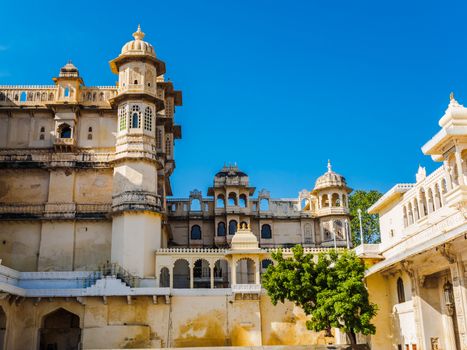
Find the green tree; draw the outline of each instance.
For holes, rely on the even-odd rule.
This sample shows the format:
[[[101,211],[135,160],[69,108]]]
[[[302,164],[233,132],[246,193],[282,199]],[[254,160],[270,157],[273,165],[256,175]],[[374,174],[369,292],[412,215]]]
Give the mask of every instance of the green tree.
[[[349,195],[349,204],[351,219],[352,242],[354,246],[360,245],[360,227],[358,215],[358,209],[361,209],[362,215],[362,227],[365,243],[376,243],[380,242],[379,214],[370,214],[366,211],[383,195],[379,191],[373,190],[370,191],[358,190]]]
[[[316,263],[312,254],[305,254],[302,246],[298,245],[292,248],[293,257],[284,258],[281,250],[271,255],[277,264],[271,264],[263,276],[262,283],[275,306],[279,302],[290,301],[304,310],[305,314],[311,316],[307,324],[308,329],[316,331],[326,331],[329,335],[331,328],[337,328],[346,333],[352,345],[356,345],[356,333],[367,335],[375,333],[375,327],[370,321],[376,314],[377,306],[369,301],[368,293],[363,281],[365,268],[363,262],[351,251],[336,252],[335,250],[319,254]]]

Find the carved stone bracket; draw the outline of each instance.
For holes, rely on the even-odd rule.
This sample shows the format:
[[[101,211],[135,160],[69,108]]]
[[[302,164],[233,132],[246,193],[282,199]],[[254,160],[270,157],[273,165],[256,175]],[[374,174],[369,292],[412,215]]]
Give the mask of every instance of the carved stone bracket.
[[[447,243],[443,245],[436,248],[445,259],[451,264],[455,263],[457,260],[455,255],[451,250],[451,244]]]

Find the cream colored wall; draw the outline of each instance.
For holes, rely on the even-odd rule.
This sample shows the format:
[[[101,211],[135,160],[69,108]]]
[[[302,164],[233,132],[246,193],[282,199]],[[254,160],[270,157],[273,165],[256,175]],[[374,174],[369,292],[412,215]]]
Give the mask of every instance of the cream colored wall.
[[[382,213],[380,213],[380,220],[379,218],[381,235],[382,246],[385,247],[393,244],[397,242],[402,238],[404,227],[403,215],[402,206],[398,205],[401,201],[395,201],[385,208],[384,208]],[[392,229],[395,235],[391,236],[391,231]]]
[[[155,276],[155,267],[154,250],[161,248],[162,237],[161,226],[161,217],[159,214],[142,212],[133,212],[129,213],[124,213],[113,217],[112,228],[111,261],[117,263],[127,270],[131,273],[140,277],[148,277],[150,278]]]
[[[111,244],[112,224],[110,220],[104,221],[80,221],[76,222],[76,227],[74,247],[74,270],[97,270],[98,266],[106,262],[111,260]]]
[[[71,221],[53,221],[49,222],[43,222],[41,236],[40,245],[38,271],[71,271],[73,268],[73,254],[75,230],[75,224]]]
[[[70,203],[74,202],[74,190],[75,178],[76,172],[72,170],[68,169],[58,169],[50,172],[49,193],[48,198],[48,202],[53,203]]]
[[[111,114],[107,113],[101,116],[98,113],[90,112],[79,115],[78,122],[77,143],[79,147],[86,148],[115,148],[115,140],[117,129],[117,116],[116,112]],[[92,127],[92,140],[88,140],[89,127]]]
[[[41,223],[37,221],[0,221],[0,259],[2,259],[2,265],[21,271],[37,271],[37,264],[41,233]]]
[[[11,170],[5,169],[0,172],[0,203],[43,203],[47,201],[49,188],[49,171],[40,169],[16,170]]]
[[[95,169],[89,170],[81,170],[76,173],[74,195],[75,201],[78,203],[112,203],[112,198],[113,174],[113,169],[103,169],[99,170]]]
[[[154,164],[148,162],[138,161],[127,161],[127,162],[116,165],[114,169],[113,184],[113,193],[118,194],[127,191],[146,191],[156,193],[157,191],[157,172]]]

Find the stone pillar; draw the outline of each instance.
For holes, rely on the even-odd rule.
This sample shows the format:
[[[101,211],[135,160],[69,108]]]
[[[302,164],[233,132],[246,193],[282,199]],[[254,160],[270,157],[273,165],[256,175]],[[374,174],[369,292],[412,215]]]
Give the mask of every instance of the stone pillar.
[[[261,283],[260,278],[260,263],[259,257],[256,257],[254,261],[255,263],[255,284],[259,284]]]
[[[231,263],[231,284],[232,286],[237,284],[236,277],[236,260],[232,258]]]
[[[192,262],[189,263],[190,277],[190,289],[193,289],[194,285],[194,263]]]
[[[213,289],[214,289],[214,263],[210,262],[210,288]]]
[[[172,267],[170,271],[169,280],[169,285],[172,290],[173,287],[173,278],[174,268]]]
[[[450,265],[450,269],[453,286],[453,291],[455,304],[456,314],[452,317],[457,317],[457,321],[459,336],[460,341],[462,349],[467,349],[467,331],[466,327],[467,323],[466,307],[467,303],[467,295],[464,265],[460,257],[456,257]]]
[[[459,185],[463,186],[466,182],[464,177],[464,173],[463,171],[461,153],[462,149],[457,145],[456,144],[455,154],[456,166],[458,174]]]
[[[328,202],[328,206],[331,207],[332,207],[332,194],[327,193],[329,194],[327,194]]]

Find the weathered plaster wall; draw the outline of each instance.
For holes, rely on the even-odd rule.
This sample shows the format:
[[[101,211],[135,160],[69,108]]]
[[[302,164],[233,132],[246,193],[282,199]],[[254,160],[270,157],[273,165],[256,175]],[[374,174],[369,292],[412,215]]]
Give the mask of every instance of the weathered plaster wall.
[[[103,169],[101,170],[82,170],[76,173],[74,196],[76,203],[112,203],[112,193],[113,171],[112,169]]]
[[[37,266],[41,232],[41,223],[37,221],[33,222],[31,221],[0,221],[0,259],[2,259],[2,265],[21,271],[37,271]]]
[[[241,346],[266,345],[288,345],[324,343],[324,336],[306,330],[304,324],[305,318],[301,311],[289,304],[272,306],[268,298],[263,296],[260,300],[235,300],[230,296],[172,296],[170,304],[165,304],[164,299],[160,296],[156,305],[151,297],[133,297],[129,305],[126,297],[109,297],[106,305],[101,298],[86,298],[83,305],[74,300],[56,299],[49,301],[43,300],[34,305],[34,300],[28,299],[19,303],[0,300],[0,304],[7,316],[7,327],[6,340],[8,350],[33,349],[38,341],[44,317],[61,307],[79,316],[84,349],[152,348],[167,347],[214,346],[232,345]]]
[[[41,169],[15,170],[11,170],[3,169],[0,173],[0,203],[43,203],[47,201],[49,188],[49,171]]]

